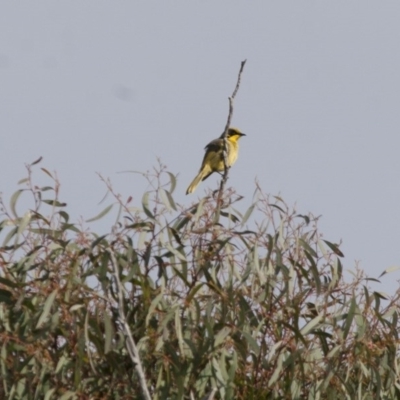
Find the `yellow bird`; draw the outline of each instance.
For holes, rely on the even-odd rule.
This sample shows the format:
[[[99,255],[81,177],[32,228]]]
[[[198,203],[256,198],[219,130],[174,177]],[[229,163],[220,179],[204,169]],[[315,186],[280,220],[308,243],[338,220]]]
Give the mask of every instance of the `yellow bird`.
[[[200,170],[197,175],[187,189],[186,194],[193,193],[201,181],[204,180],[214,172],[224,172],[224,158],[223,154],[224,144],[223,133],[219,138],[212,141],[205,147],[205,153]],[[238,141],[241,137],[246,135],[236,128],[231,127],[228,131],[227,136],[227,166],[230,167],[234,164],[237,159],[239,148]]]

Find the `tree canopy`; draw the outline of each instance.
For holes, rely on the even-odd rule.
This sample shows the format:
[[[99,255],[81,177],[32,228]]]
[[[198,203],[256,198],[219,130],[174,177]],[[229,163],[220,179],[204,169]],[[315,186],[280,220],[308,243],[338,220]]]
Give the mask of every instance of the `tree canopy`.
[[[191,205],[178,205],[174,199],[176,176],[161,165],[146,176],[152,187],[139,202],[130,197],[123,199],[107,184],[114,202],[85,224],[73,223],[60,193],[60,183],[50,171],[33,164],[27,167],[28,177],[19,182],[20,187],[7,202],[1,198],[0,233],[0,397],[6,399],[294,399],[395,399],[400,397],[398,349],[398,291],[390,298],[370,289],[363,271],[356,268],[350,278],[344,278],[340,245],[324,238],[318,227],[318,218],[310,214],[301,214],[279,197],[266,195],[257,185],[250,203],[231,188],[213,192]],[[114,212],[117,218],[105,235],[90,230],[91,222]],[[45,174],[50,183],[43,187],[37,187],[34,177],[38,173]],[[19,205],[21,195],[30,197],[31,205],[21,212]]]

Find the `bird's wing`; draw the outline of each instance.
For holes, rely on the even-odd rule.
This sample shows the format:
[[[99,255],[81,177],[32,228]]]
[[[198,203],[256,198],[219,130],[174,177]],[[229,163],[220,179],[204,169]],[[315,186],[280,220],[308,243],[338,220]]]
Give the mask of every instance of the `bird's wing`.
[[[206,152],[208,151],[212,151],[216,152],[220,151],[223,147],[223,139],[218,138],[210,142],[205,148]]]
[[[201,168],[200,170],[207,170],[207,175],[203,179],[203,180],[207,178],[212,172],[219,170],[220,163],[223,159],[223,139],[215,139],[208,144],[205,148],[205,152]]]

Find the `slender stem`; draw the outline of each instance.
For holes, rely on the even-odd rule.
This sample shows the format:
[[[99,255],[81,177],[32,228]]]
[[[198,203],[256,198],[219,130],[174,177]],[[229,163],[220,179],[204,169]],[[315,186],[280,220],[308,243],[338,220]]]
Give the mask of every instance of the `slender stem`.
[[[228,172],[227,147],[228,149],[227,141],[227,137],[228,131],[230,126],[233,113],[233,104],[241,82],[241,76],[245,65],[247,60],[243,60],[241,64],[235,88],[231,96],[228,98],[229,102],[229,109],[228,116],[223,135],[224,145],[223,155],[224,167],[224,171],[219,190],[217,201],[216,218],[216,223],[219,219],[219,215],[221,206],[222,199],[222,195],[228,178]]]

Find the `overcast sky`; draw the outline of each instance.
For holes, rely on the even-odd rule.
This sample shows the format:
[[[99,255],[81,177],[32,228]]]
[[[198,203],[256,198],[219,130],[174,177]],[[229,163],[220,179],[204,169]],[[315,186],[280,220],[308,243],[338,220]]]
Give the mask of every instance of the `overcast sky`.
[[[400,1],[266,1],[250,2],[225,1],[211,2],[66,1],[4,2],[0,5],[0,190],[7,197],[17,189],[17,181],[25,176],[24,164],[44,156],[41,166],[58,173],[62,186],[62,199],[68,202],[68,210],[75,216],[93,217],[106,205],[98,205],[106,190],[95,172],[112,179],[117,190],[127,194],[132,193],[137,204],[145,187],[139,175],[116,174],[124,170],[149,170],[161,159],[171,172],[179,174],[176,201],[187,205],[202,195],[207,187],[215,187],[219,177],[209,177],[192,196],[185,196],[185,190],[199,168],[205,144],[221,134],[226,121],[228,106],[227,98],[232,92],[241,60],[248,59],[235,105],[233,123],[248,135],[242,140],[239,160],[231,170],[229,184],[245,197],[244,206],[250,205],[256,177],[265,192],[282,197],[289,204],[295,204],[299,213],[323,214],[320,226],[326,239],[336,242],[342,239],[346,268],[352,269],[357,259],[370,276],[377,277],[386,268],[400,264],[400,109]],[[399,271],[382,278],[381,290],[391,293],[398,287]]]

